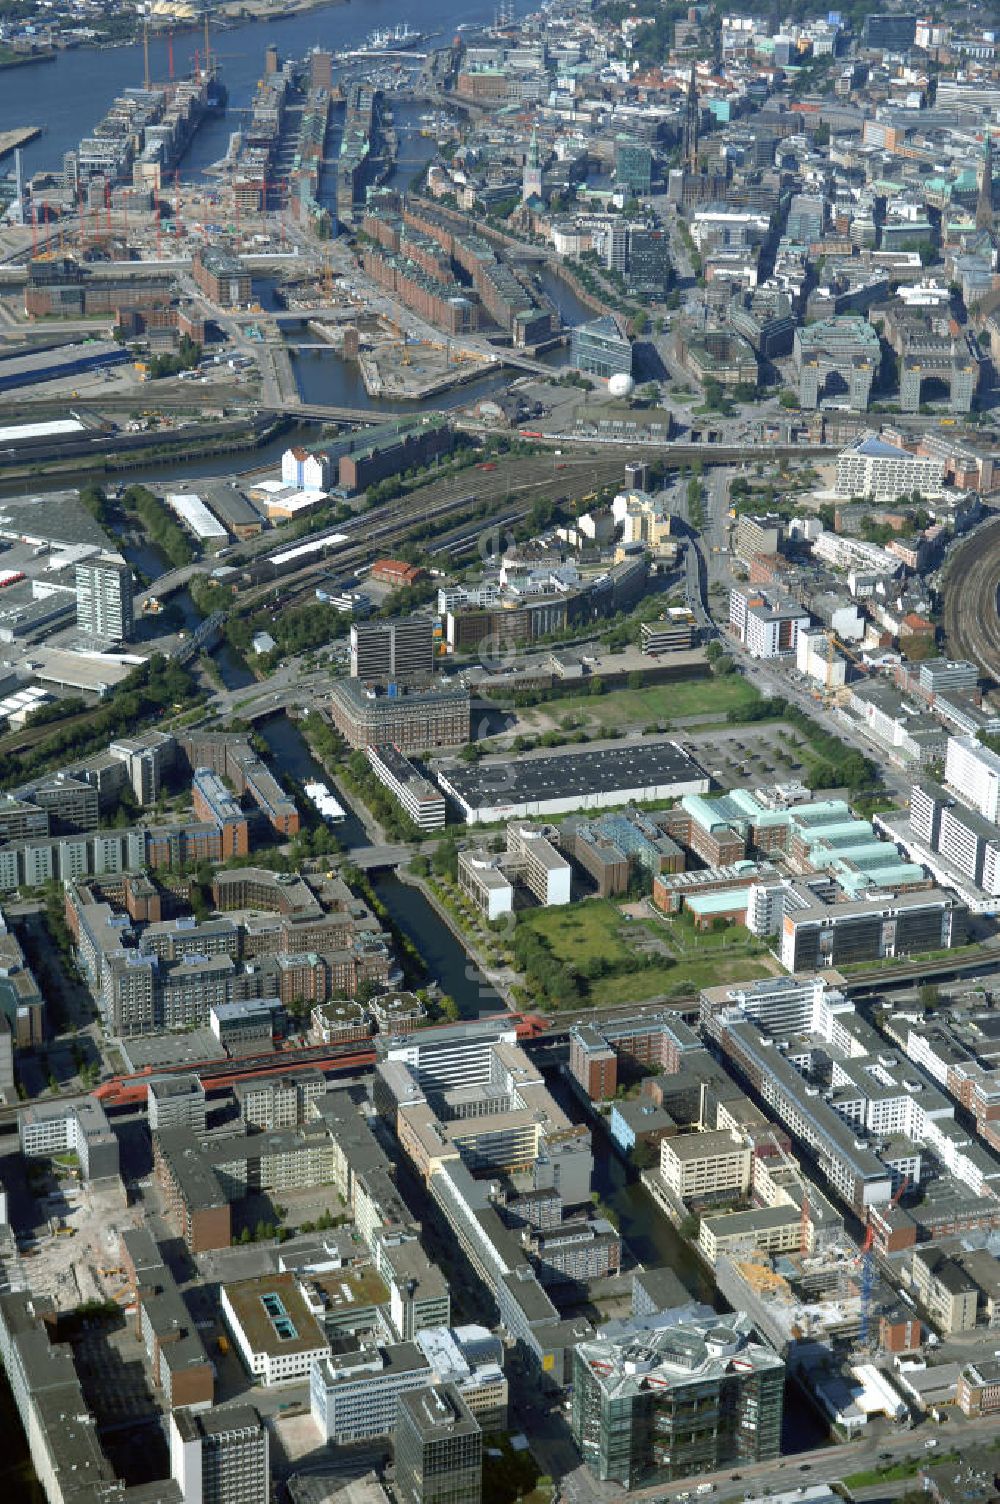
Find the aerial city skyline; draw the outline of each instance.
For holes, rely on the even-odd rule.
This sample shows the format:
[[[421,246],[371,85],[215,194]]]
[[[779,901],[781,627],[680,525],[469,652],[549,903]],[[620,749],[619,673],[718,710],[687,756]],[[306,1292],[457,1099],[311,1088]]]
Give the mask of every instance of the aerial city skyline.
[[[0,1475],[12,1500],[75,1504],[578,1504],[999,1498],[1000,1298],[1000,520],[1000,188],[1000,38],[996,10],[661,1],[163,0],[143,6],[20,0],[0,13],[0,1393],[10,1423]]]

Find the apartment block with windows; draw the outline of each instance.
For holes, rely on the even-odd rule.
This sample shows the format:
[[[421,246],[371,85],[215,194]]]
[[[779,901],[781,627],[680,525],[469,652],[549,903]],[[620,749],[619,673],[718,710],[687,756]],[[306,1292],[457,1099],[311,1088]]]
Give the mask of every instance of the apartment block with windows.
[[[480,1504],[482,1493],[483,1442],[480,1425],[453,1384],[431,1386],[402,1394],[399,1401],[394,1439],[394,1452],[397,1488],[405,1504]]]
[[[171,1476],[180,1488],[185,1504],[268,1504],[270,1497],[269,1438],[267,1427],[252,1406],[238,1405],[207,1413],[196,1413],[186,1409],[173,1410],[170,1417],[170,1448]]]
[[[390,745],[366,747],[366,755],[376,776],[398,802],[409,819],[422,831],[443,830],[446,820],[446,809],[444,796],[414,765],[398,748]]]
[[[702,1201],[725,1197],[742,1199],[748,1193],[751,1173],[752,1152],[749,1144],[731,1130],[717,1130],[664,1137],[660,1147],[660,1177],[667,1189],[682,1201]]]

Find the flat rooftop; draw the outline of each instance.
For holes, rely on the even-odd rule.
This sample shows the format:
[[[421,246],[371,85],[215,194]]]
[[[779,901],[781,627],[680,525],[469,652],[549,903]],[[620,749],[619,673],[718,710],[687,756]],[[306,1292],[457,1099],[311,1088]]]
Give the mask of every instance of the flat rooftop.
[[[251,1349],[255,1352],[265,1352],[275,1356],[327,1349],[329,1344],[319,1324],[309,1310],[293,1274],[288,1271],[223,1285],[223,1291]]]
[[[643,789],[652,786],[709,781],[701,768],[674,741],[616,743],[613,747],[538,757],[520,757],[515,763],[508,759],[485,759],[476,765],[456,763],[441,767],[440,774],[461,801],[472,809],[526,801],[556,800],[614,790]]]

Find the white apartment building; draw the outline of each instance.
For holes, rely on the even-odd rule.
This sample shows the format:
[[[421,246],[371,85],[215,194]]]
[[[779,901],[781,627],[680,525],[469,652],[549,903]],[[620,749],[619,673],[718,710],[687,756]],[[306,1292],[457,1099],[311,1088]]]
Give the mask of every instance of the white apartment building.
[[[134,624],[133,597],[133,580],[130,566],[118,554],[100,553],[94,557],[78,562],[75,567],[77,626],[86,636],[113,642],[124,642],[131,637]]]
[[[1000,828],[974,811],[956,804],[940,811],[940,831],[937,849],[959,872],[968,877],[992,897],[1000,896]]]
[[[660,1177],[666,1187],[682,1200],[705,1198],[727,1193],[742,1197],[748,1193],[750,1183],[752,1156],[751,1147],[736,1134],[727,1130],[682,1134],[661,1140]]]
[[[975,809],[986,819],[994,823],[1000,822],[1000,757],[971,737],[951,737],[948,741],[946,753],[945,781],[966,803]]]
[[[895,578],[903,568],[901,559],[875,544],[823,529],[813,541],[813,554],[836,568],[848,570],[861,570]]]
[[[736,587],[730,593],[730,624],[751,655],[762,659],[795,655],[797,651],[799,634],[810,625],[809,613],[793,602],[772,600],[762,591],[746,587]]]
[[[799,630],[796,652],[796,665],[798,670],[814,680],[827,690],[842,687],[846,681],[846,660],[837,651],[825,629]]]
[[[314,1364],[310,1373],[310,1406],[312,1418],[324,1442],[343,1445],[391,1433],[395,1428],[400,1394],[427,1386],[431,1382],[432,1371],[423,1353],[412,1342],[323,1357]]]
[[[942,460],[917,455],[868,433],[861,437],[838,454],[835,491],[838,496],[867,498],[891,503],[902,497],[908,497],[915,490],[925,497],[936,497],[942,495],[944,478],[944,464]]]
[[[366,753],[374,774],[394,797],[410,820],[422,831],[430,832],[444,828],[446,820],[445,798],[439,789],[421,774],[410,760],[395,746],[367,746]]]

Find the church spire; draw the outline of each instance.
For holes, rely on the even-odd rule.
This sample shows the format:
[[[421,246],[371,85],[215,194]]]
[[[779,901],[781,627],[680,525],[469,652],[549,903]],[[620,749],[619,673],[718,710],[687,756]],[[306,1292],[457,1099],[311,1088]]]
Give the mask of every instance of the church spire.
[[[698,101],[695,64],[692,59],[691,72],[687,96],[682,148],[685,169],[691,172],[697,171],[698,148],[700,116],[700,107]]]
[[[993,158],[992,139],[988,125],[985,132],[984,152],[980,168],[979,187],[976,209],[975,222],[978,229],[988,230],[993,228],[994,220],[993,177]]]

